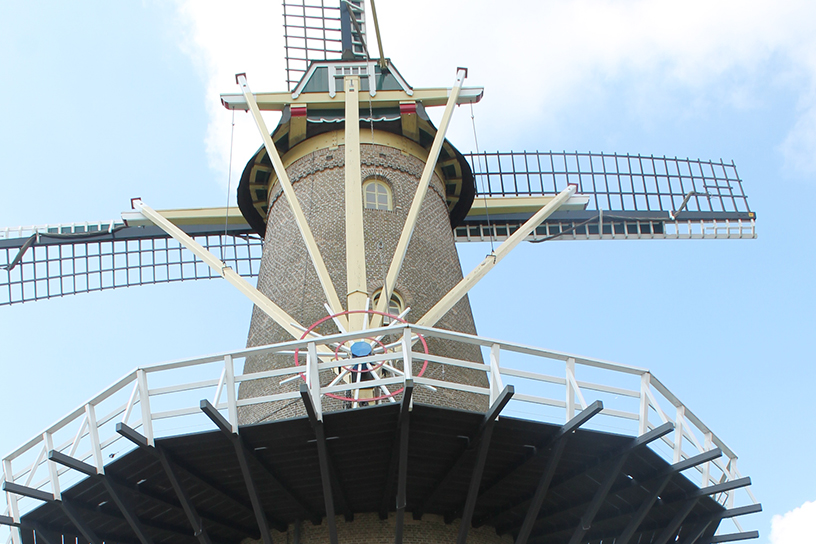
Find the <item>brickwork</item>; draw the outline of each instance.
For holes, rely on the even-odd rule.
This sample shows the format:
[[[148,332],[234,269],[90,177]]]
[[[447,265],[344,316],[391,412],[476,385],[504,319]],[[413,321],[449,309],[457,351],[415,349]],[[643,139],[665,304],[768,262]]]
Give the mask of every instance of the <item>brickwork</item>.
[[[271,190],[264,251],[257,287],[302,324],[308,326],[326,316],[325,297],[285,196],[277,185]],[[416,321],[463,277],[449,221],[443,182],[435,175],[421,207],[420,216],[395,288],[411,311],[407,321]],[[295,161],[287,170],[340,299],[346,301],[344,173],[344,146],[315,151]],[[386,181],[393,193],[393,210],[363,210],[369,295],[380,289],[394,252],[424,165],[422,161],[397,149],[380,145],[363,144],[362,149],[362,179],[375,176]],[[485,411],[485,397],[441,388],[435,392],[418,387],[415,391],[415,401],[463,409]],[[300,400],[260,404],[241,408],[238,417],[242,424],[286,418],[305,414]],[[291,336],[255,307],[246,345],[254,346],[291,340]],[[431,363],[424,376],[486,387],[487,379],[483,372],[442,366]],[[476,333],[468,300],[464,298],[435,326],[470,333]],[[281,385],[278,378],[241,384],[240,399],[297,390],[300,384],[296,381]],[[428,343],[431,353],[482,362],[479,348],[435,340]],[[293,365],[293,356],[278,355],[251,358],[246,362],[245,372],[255,372]],[[343,401],[324,398],[323,411],[344,409]],[[328,383],[334,375],[328,371],[320,377],[322,385]],[[328,327],[320,330],[324,333],[338,332]],[[417,362],[413,372],[418,372],[421,364]]]
[[[391,513],[387,520],[381,520],[377,514],[356,514],[353,522],[347,524],[342,516],[336,517],[338,540],[341,544],[394,544],[395,514]],[[403,544],[455,544],[459,528],[459,519],[447,525],[440,516],[426,515],[420,521],[414,520],[409,513],[404,519]],[[328,525],[324,519],[322,525],[316,526],[308,522],[301,522],[299,540],[295,541],[295,528],[292,524],[286,532],[271,531],[274,543],[298,544],[329,543]],[[471,528],[468,533],[467,544],[510,544],[514,541],[510,535],[499,536],[492,527],[483,526],[479,528]],[[241,544],[256,544],[261,541],[246,539]]]

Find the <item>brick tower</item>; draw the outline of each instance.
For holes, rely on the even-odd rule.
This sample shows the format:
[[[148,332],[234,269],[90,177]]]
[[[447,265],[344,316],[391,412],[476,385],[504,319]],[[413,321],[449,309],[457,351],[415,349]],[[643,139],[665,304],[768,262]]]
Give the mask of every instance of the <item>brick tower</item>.
[[[437,132],[419,100],[380,101],[368,91],[368,77],[345,76],[346,85],[357,85],[358,128],[359,164],[351,178],[360,186],[365,269],[363,298],[372,309],[379,299],[402,234]],[[341,299],[354,295],[348,279],[347,230],[347,140],[349,132],[343,115],[346,105],[339,92],[334,100],[319,107],[285,106],[280,124],[270,133],[334,287]],[[386,312],[395,315],[410,309],[403,319],[412,323],[427,313],[463,277],[451,229],[467,214],[475,191],[471,169],[459,152],[445,140],[423,195],[415,226]],[[329,313],[318,273],[312,262],[292,210],[264,146],[249,160],[241,179],[237,197],[245,218],[265,240],[258,289],[305,327],[325,319]],[[320,100],[330,90],[329,77],[339,84],[345,80],[336,72],[371,69],[377,81],[377,95],[411,97],[404,91],[409,89],[393,66],[384,71],[370,63],[337,62],[314,66],[301,83],[301,98]],[[416,401],[459,409],[485,411],[485,399],[459,391],[418,389]],[[256,307],[249,330],[248,347],[292,340],[292,335]],[[244,407],[240,416],[243,424],[304,415],[301,403],[277,402]],[[465,296],[438,320],[436,327],[467,333],[476,333],[468,300]],[[430,363],[424,371],[425,376],[486,387],[485,373],[464,369],[452,369]],[[244,385],[239,393],[245,398],[297,390],[297,380],[281,383],[272,379]],[[277,355],[251,358],[246,371],[259,372],[292,365],[292,356]],[[429,348],[433,353],[481,362],[478,348],[465,353],[436,339]],[[324,405],[325,410],[338,410],[349,403],[331,397]],[[322,334],[339,332],[331,319],[319,327]],[[329,371],[320,375],[323,386],[336,377]]]

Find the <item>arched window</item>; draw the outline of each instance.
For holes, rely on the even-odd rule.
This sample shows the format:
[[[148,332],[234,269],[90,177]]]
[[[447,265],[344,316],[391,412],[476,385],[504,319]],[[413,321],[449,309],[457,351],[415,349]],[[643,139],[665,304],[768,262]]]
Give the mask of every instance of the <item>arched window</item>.
[[[393,292],[386,312],[396,316],[401,314],[405,308],[402,298],[397,292]],[[376,309],[377,307],[382,290],[378,290],[372,297],[372,309]],[[391,318],[387,317],[383,317],[383,325],[387,325],[391,322]]]
[[[390,188],[386,182],[376,178],[372,178],[363,182],[364,205],[366,209],[385,210],[393,210],[392,196]]]

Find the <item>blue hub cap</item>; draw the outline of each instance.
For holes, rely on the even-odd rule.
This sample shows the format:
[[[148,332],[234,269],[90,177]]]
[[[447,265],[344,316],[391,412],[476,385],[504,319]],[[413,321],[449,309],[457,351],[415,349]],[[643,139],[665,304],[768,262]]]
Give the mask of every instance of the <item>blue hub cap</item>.
[[[370,344],[363,341],[359,341],[352,344],[351,349],[351,353],[353,358],[361,357],[365,357],[372,354],[372,348]]]

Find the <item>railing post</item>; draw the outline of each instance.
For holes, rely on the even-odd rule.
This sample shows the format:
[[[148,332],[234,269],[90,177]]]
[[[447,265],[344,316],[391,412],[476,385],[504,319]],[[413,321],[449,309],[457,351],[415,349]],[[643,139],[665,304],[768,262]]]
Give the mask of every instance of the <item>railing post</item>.
[[[50,459],[46,461],[49,474],[49,480],[51,485],[51,489],[55,500],[61,500],[61,492],[58,475],[58,468],[55,462]],[[46,452],[53,450],[53,440],[52,433],[48,431],[43,433],[43,440],[45,444]]]
[[[224,359],[225,367],[225,384],[227,388],[228,417],[232,428],[232,433],[238,433],[238,427],[237,404],[235,386],[234,365],[233,360],[231,355],[226,355]]]
[[[18,496],[9,492],[6,492],[6,498],[9,508],[9,512],[14,522],[19,524],[20,520],[18,500]],[[7,458],[3,460],[3,469],[4,481],[14,483],[14,479],[11,460]],[[22,536],[19,527],[9,527],[13,544],[22,544]]]
[[[154,446],[154,440],[152,424],[152,419],[149,400],[149,392],[146,372],[142,369],[137,369],[137,381],[139,388],[139,398],[142,421],[142,431],[148,442],[148,446]]]
[[[641,375],[640,398],[639,423],[639,429],[638,434],[639,436],[645,434],[648,430],[649,402],[647,392],[650,386],[650,373],[646,372]]]
[[[318,420],[322,421],[322,409],[320,387],[320,381],[318,367],[319,360],[317,355],[315,342],[308,343],[307,360],[307,384],[309,388],[317,418]]]
[[[103,458],[101,450],[101,445],[99,437],[97,421],[95,414],[95,407],[89,403],[85,405],[85,410],[88,422],[89,438],[90,438],[94,461],[98,474],[104,474],[104,467]]]
[[[496,399],[497,399],[503,388],[500,372],[500,344],[492,344],[490,352],[490,393],[489,404],[491,407]]]
[[[675,433],[673,446],[674,452],[673,463],[679,463],[682,459],[682,449],[685,420],[685,407],[682,405],[676,407],[675,427],[674,432]]]
[[[412,333],[410,327],[405,327],[402,338],[403,364],[404,380],[412,379]]]
[[[711,460],[703,464],[702,481],[702,487],[706,487],[710,485],[710,474]],[[708,431],[705,435],[705,441],[704,443],[705,451],[709,451],[711,449],[713,442],[713,433]]]
[[[572,386],[572,383],[575,377],[575,362],[574,358],[568,358],[566,364],[566,411],[567,409],[566,422],[575,417],[575,392]]]

